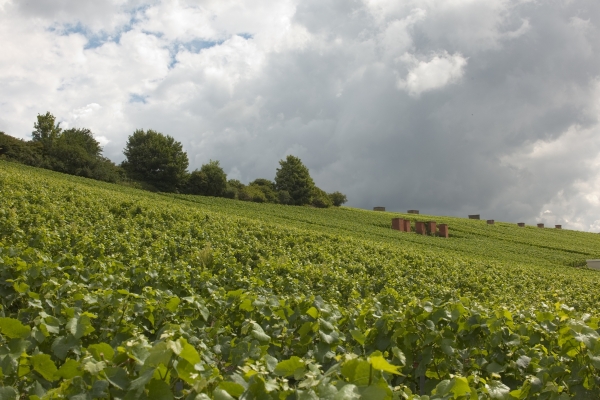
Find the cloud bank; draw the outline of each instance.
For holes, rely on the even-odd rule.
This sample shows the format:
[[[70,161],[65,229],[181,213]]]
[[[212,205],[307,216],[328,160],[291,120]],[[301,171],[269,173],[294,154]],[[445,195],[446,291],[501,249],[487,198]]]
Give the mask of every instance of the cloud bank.
[[[235,2],[231,1],[109,0],[102,2],[0,0],[0,37],[4,53],[0,61],[0,131],[27,139],[38,113],[52,112],[66,126],[90,127],[110,158],[119,163],[127,137],[137,128],[158,130],[183,142],[192,170],[213,159],[220,160],[229,176],[246,182],[259,177],[273,178],[279,160],[290,154],[301,157],[318,185],[328,191],[340,190],[348,195],[350,206],[365,208],[381,205],[399,211],[415,208],[424,213],[462,216],[478,213],[485,218],[516,222],[560,224],[567,228],[600,231],[600,3],[590,0],[539,2],[528,0],[327,0]]]

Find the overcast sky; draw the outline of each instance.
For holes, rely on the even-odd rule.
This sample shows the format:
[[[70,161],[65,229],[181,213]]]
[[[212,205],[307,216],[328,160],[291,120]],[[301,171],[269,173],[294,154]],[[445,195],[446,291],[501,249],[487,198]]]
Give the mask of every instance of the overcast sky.
[[[219,160],[229,176],[246,183],[258,177],[273,179],[279,160],[291,153],[303,159],[318,186],[329,192],[339,190],[348,195],[348,206],[370,208],[381,205],[392,211],[419,209],[422,213],[461,216],[480,213],[483,219],[516,222],[560,224],[567,228],[600,232],[600,2],[596,0],[268,0],[240,1],[132,0],[0,0],[0,131],[29,139],[38,113],[52,112],[64,127],[91,128],[109,158],[120,163],[127,138],[136,129],[155,129],[183,143],[192,170],[211,160]]]

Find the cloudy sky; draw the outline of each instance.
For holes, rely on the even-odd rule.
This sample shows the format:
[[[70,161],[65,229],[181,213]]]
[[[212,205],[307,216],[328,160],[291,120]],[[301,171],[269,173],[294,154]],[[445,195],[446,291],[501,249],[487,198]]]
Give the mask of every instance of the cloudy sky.
[[[29,139],[37,113],[53,112],[63,127],[87,127],[104,146],[104,155],[119,163],[128,136],[136,129],[156,129],[182,142],[194,170],[211,159],[219,160],[230,178],[248,182],[259,177],[273,179],[279,160],[292,153],[304,160],[317,184],[328,192],[339,190],[348,195],[348,206],[367,208],[380,205],[396,211],[419,209],[423,213],[462,216],[478,213],[484,218],[515,222],[558,224],[571,228],[600,232],[600,4],[597,0],[263,0],[246,1],[222,0],[0,0],[0,131]]]

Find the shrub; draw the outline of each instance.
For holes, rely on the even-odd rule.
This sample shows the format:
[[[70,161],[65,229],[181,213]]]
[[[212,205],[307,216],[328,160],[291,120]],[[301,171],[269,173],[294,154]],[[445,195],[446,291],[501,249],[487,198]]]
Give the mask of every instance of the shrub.
[[[332,202],[330,198],[325,191],[315,186],[312,191],[311,201],[311,205],[315,207],[322,208],[327,208],[332,206]]]
[[[338,191],[335,192],[331,193],[328,195],[333,205],[334,206],[338,207],[347,202],[347,196]]]

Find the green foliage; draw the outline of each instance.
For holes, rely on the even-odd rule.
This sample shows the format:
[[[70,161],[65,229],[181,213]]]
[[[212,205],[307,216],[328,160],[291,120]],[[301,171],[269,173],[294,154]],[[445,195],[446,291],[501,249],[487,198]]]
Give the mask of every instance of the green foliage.
[[[596,398],[600,387],[600,346],[597,290],[600,273],[562,265],[570,256],[596,258],[600,250],[596,235],[579,232],[547,230],[440,217],[455,233],[451,240],[390,231],[389,214],[341,208],[287,207],[200,196],[155,194],[35,169],[0,161],[0,399],[33,398],[216,398],[521,399]],[[407,218],[432,218],[428,216],[402,215]]]
[[[292,155],[288,155],[285,160],[280,160],[280,166],[277,170],[275,178],[275,186],[278,191],[286,191],[291,198],[291,204],[298,205],[303,205],[310,204],[314,186],[314,182],[310,176],[308,168],[304,165],[300,159]]]
[[[207,164],[202,165],[201,169],[193,171],[188,178],[187,187],[187,193],[199,195],[220,197],[224,195],[227,188],[227,178],[225,173],[219,164],[219,161],[211,161]]]
[[[34,123],[34,129],[35,129],[32,133],[32,141],[41,143],[47,148],[51,147],[55,140],[56,140],[60,137],[62,133],[62,129],[60,127],[60,123],[56,123],[56,118],[48,111],[45,115],[38,114],[36,123]]]
[[[43,146],[40,142],[29,142],[15,138],[0,131],[0,158],[18,162],[31,166],[42,167],[44,166]]]
[[[128,176],[135,180],[146,182],[163,191],[172,192],[182,187],[187,176],[188,158],[180,142],[175,141],[173,137],[151,130],[136,130],[128,139],[124,152],[126,159],[122,165]]]
[[[94,137],[91,131],[86,128],[73,128],[63,131],[58,139],[58,143],[64,146],[68,146],[77,147],[83,149],[88,156],[92,157],[100,157],[102,149],[99,142]]]
[[[223,194],[223,197],[230,199],[238,199],[238,194],[245,186],[239,180],[231,179],[227,181],[227,182],[225,190]]]
[[[73,175],[111,182],[116,182],[120,179],[121,175],[120,169],[109,160],[101,156],[101,146],[94,138],[90,130],[84,128],[82,129],[73,129],[65,130],[60,137],[56,139],[48,151],[48,159],[49,169]]]
[[[342,193],[338,191],[328,194],[329,197],[333,206],[338,207],[347,202],[347,196]]]
[[[288,191],[284,190],[281,190],[277,192],[278,197],[278,201],[280,204],[287,205],[291,205],[293,204],[293,200],[291,196]]]
[[[260,198],[265,200],[259,202],[278,203],[278,196],[275,187],[275,183],[266,179],[260,178],[250,182],[248,187],[257,188],[263,195],[258,195]]]
[[[101,156],[101,146],[94,138],[90,130],[83,128],[74,128],[63,131],[54,123],[55,119],[49,112],[45,116],[38,115],[38,121],[35,125],[34,140],[28,142],[0,133],[0,157],[25,164],[54,170],[60,172],[111,182],[117,182],[122,178],[121,170],[109,160]]]
[[[312,191],[311,196],[311,205],[318,208],[324,208],[331,207],[333,204],[330,198],[326,192],[319,188],[315,186]]]
[[[259,203],[264,203],[268,201],[266,196],[261,186],[252,185],[248,185],[241,190],[238,194],[238,199],[246,201],[251,201]]]

